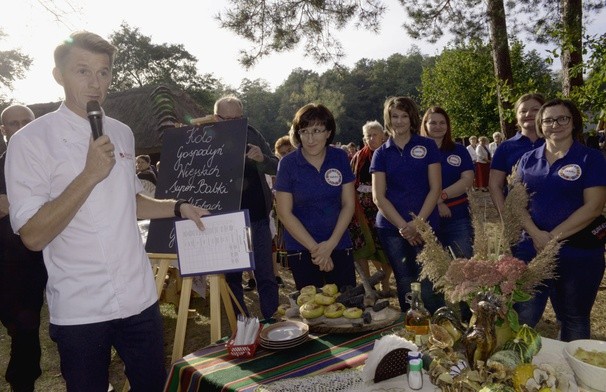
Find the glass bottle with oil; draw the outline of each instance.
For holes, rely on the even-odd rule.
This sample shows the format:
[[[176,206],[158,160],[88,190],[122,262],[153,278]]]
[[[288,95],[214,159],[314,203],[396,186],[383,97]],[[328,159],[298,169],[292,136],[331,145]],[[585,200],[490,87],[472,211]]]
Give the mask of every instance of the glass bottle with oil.
[[[421,285],[418,281],[411,284],[411,292],[406,294],[406,298],[410,305],[410,307],[405,316],[405,329],[415,334],[415,342],[417,345],[425,339],[429,333],[429,326],[431,315],[424,305],[421,296]]]

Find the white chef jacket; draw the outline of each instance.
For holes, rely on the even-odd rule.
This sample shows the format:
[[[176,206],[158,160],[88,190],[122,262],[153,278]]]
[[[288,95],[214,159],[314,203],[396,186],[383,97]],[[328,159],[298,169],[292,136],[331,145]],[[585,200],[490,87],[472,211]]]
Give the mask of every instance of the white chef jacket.
[[[129,127],[114,119],[103,116],[103,129],[114,145],[116,162],[108,177],[97,184],[83,205],[65,229],[44,248],[43,253],[48,275],[46,292],[50,313],[50,322],[57,325],[78,325],[124,318],[140,313],[158,300],[149,260],[143,246],[136,219],[136,194],[143,190],[135,171],[134,137]],[[88,120],[77,115],[63,104],[58,110],[36,119],[13,136],[8,147],[6,173],[11,223],[15,233],[46,203],[58,197],[84,168],[92,130]]]

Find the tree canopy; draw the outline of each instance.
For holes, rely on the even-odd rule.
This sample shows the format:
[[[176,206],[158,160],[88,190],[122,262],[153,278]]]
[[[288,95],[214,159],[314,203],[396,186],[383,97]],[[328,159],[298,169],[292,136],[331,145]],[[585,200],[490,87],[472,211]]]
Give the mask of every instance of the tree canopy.
[[[441,106],[448,112],[451,119],[454,136],[459,137],[475,135],[490,135],[499,129],[499,116],[495,94],[497,82],[491,72],[492,65],[489,45],[476,42],[445,50],[435,59],[435,65],[424,69],[422,77],[422,106],[426,108],[433,105]],[[540,92],[547,96],[554,96],[557,87],[546,62],[541,59],[535,51],[525,52],[522,43],[515,41],[510,49],[513,68],[514,88],[503,92],[504,96],[511,104],[522,94],[528,92]],[[510,109],[506,114],[508,121],[514,121],[515,115]]]
[[[13,88],[13,83],[17,80],[24,78],[26,72],[32,64],[32,59],[27,55],[16,49],[11,49],[13,50],[0,51],[0,108],[3,108],[9,105],[11,101],[8,97],[9,93]],[[0,27],[0,40],[7,36]]]
[[[381,0],[310,0],[306,1],[292,0],[228,0],[231,5],[221,14],[216,16],[222,27],[230,30],[252,42],[253,46],[249,51],[242,50],[240,61],[246,68],[252,66],[261,58],[273,52],[282,52],[291,50],[303,41],[305,50],[315,59],[323,63],[337,60],[344,56],[341,44],[334,36],[334,31],[342,28],[354,18],[358,27],[378,32],[380,19],[386,9]]]
[[[158,44],[152,43],[151,37],[143,35],[138,28],[132,28],[124,22],[120,28],[109,37],[112,44],[118,48],[113,70],[114,74],[111,91],[121,91],[152,84],[162,84],[177,86],[196,98],[199,103],[207,109],[212,106],[216,97],[208,92],[219,88],[218,80],[211,75],[199,75],[197,69],[198,59],[192,55],[181,45]]]
[[[452,34],[455,45],[490,37],[493,71],[497,80],[496,87],[501,127],[506,132],[512,130],[512,123],[508,120],[507,113],[510,108],[507,93],[515,88],[508,39],[522,31],[530,34],[531,39],[544,42],[548,38],[558,43],[564,71],[562,81],[564,95],[568,95],[573,88],[581,86],[584,79],[571,71],[582,63],[580,34],[582,30],[583,9],[598,12],[605,4],[599,0],[563,0],[559,1],[541,0],[486,0],[419,0],[415,1],[399,0],[410,20],[403,25],[412,38],[422,38],[433,41],[448,32]],[[217,17],[222,26],[249,40],[253,46],[250,51],[242,51],[241,63],[247,67],[253,65],[258,59],[271,53],[290,50],[303,41],[306,53],[321,62],[340,59],[343,54],[340,42],[334,38],[334,31],[342,28],[350,21],[371,31],[377,31],[381,19],[386,9],[385,1],[377,0],[356,1],[336,0],[229,0],[232,6]],[[529,26],[521,27],[523,18],[527,21],[529,17],[535,22]]]

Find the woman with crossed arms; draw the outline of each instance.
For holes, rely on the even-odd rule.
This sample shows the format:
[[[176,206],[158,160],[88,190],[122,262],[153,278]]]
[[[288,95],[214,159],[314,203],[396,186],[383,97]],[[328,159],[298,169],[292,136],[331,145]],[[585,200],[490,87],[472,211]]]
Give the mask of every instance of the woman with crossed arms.
[[[474,234],[469,211],[469,204],[466,191],[472,187],[474,178],[474,167],[470,156],[464,146],[456,143],[452,140],[450,120],[446,111],[440,107],[435,106],[428,109],[423,118],[421,128],[421,135],[426,136],[434,140],[440,150],[441,158],[442,192],[437,205],[440,217],[440,224],[436,234],[439,240],[443,246],[449,248],[455,257],[468,259],[472,257]]]
[[[405,312],[409,307],[404,296],[410,291],[410,284],[419,279],[420,267],[415,260],[422,244],[421,237],[412,221],[413,214],[427,221],[435,230],[440,222],[436,205],[441,192],[442,178],[441,180],[440,154],[436,144],[433,140],[419,135],[420,121],[416,103],[408,97],[392,97],[387,99],[384,105],[384,124],[390,135],[389,139],[374,152],[371,164],[373,200],[378,208],[375,227],[381,243],[393,270],[401,309]],[[434,294],[432,283],[425,279],[421,282],[423,302],[431,313],[444,304],[444,300]]]
[[[590,338],[590,314],[605,270],[604,243],[591,234],[593,224],[600,216],[606,202],[606,161],[599,150],[586,147],[580,142],[583,130],[582,115],[571,101],[557,99],[545,103],[536,114],[536,127],[538,135],[545,139],[545,144],[523,155],[517,167],[518,177],[527,187],[530,198],[529,212],[531,217],[523,224],[525,231],[520,242],[514,250],[514,256],[529,262],[553,237],[564,241],[557,258],[556,278],[545,283],[530,301],[516,304],[520,322],[534,326],[541,318],[549,297],[560,325],[560,338],[564,341]]]
[[[284,240],[289,264],[297,290],[310,284],[319,287],[330,282],[340,287],[349,285],[355,286],[356,281],[351,239],[347,230],[354,212],[355,195],[354,190],[354,177],[346,152],[341,149],[330,146],[336,131],[336,124],[333,114],[322,104],[308,104],[298,110],[293,120],[290,132],[291,141],[298,149],[282,158],[279,163],[275,185],[276,206],[278,217],[286,229]]]

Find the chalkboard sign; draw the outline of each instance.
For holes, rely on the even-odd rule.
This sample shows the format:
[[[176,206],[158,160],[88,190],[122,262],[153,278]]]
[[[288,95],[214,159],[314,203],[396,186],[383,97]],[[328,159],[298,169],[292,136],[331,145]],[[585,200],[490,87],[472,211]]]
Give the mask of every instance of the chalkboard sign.
[[[246,146],[247,119],[238,119],[197,126],[191,126],[164,130],[161,154],[161,167],[157,181],[155,197],[159,199],[186,199],[191,203],[213,212],[233,212],[240,209]],[[175,254],[177,250],[175,237],[174,218],[151,220],[145,250],[150,253]]]

